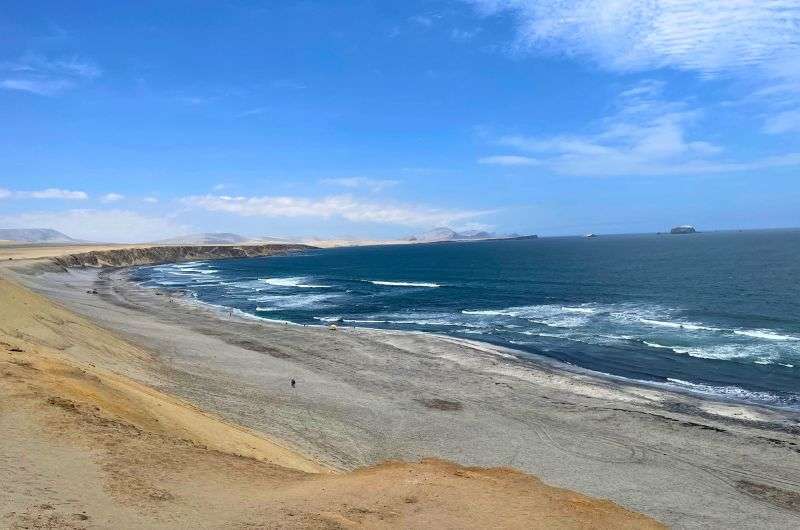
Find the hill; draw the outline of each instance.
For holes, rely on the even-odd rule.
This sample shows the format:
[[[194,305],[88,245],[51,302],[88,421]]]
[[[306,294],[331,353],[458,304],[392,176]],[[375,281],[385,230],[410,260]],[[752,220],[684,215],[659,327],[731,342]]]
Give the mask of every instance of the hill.
[[[22,243],[78,243],[82,241],[70,237],[56,230],[47,228],[24,228],[22,229],[0,229],[0,240]]]

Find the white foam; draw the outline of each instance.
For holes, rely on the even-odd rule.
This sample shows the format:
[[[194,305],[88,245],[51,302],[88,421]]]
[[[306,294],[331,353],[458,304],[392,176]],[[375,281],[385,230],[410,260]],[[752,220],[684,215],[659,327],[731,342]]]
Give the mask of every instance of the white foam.
[[[258,280],[273,286],[284,287],[311,288],[329,288],[332,286],[326,285],[318,285],[303,283],[308,279],[305,277],[286,277],[282,278],[263,278]]]
[[[252,297],[247,300],[251,301],[268,303],[273,307],[279,309],[296,309],[317,308],[323,306],[325,301],[340,295],[333,293],[331,294],[305,294],[283,295],[265,295],[256,297]]]
[[[695,383],[675,378],[667,378],[670,384],[682,389],[696,392],[733,398],[738,400],[771,403],[778,401],[778,397],[768,392],[751,391],[735,386],[717,386]]]
[[[675,329],[684,329],[694,331],[724,331],[722,329],[688,322],[684,322],[662,321],[643,318],[640,318],[639,321],[646,324],[654,326],[667,327]]]
[[[767,340],[778,341],[800,341],[800,337],[778,334],[768,330],[756,329],[758,330],[734,330],[734,334]]]
[[[646,341],[642,341],[644,344],[650,347],[654,348],[669,349],[673,349],[672,347]]]
[[[441,285],[436,283],[418,282],[412,282],[390,281],[377,281],[369,280],[369,283],[376,285],[387,286],[410,287],[437,288]]]
[[[512,307],[501,309],[479,310],[462,310],[462,314],[471,315],[500,316],[507,316],[517,318],[540,319],[554,318],[552,322],[556,322],[558,317],[564,318],[564,321],[573,323],[561,327],[574,327],[585,322],[587,320],[568,320],[581,317],[572,316],[575,314],[591,316],[604,310],[600,307],[588,304],[584,304],[577,306],[566,306],[558,304],[540,304],[542,305],[520,306]],[[545,325],[550,322],[544,320]]]
[[[315,319],[324,322],[337,322],[342,320],[342,317],[336,316],[333,316],[329,317],[312,317]]]

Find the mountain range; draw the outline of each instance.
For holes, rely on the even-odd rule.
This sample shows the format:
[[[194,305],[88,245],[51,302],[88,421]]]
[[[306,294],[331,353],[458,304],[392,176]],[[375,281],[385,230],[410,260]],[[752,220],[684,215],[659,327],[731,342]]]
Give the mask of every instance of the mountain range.
[[[447,227],[438,227],[419,235],[408,237],[408,241],[425,242],[452,241],[484,240],[486,239],[501,239],[516,238],[521,237],[517,234],[498,234],[486,231],[476,230],[470,230],[459,232]]]

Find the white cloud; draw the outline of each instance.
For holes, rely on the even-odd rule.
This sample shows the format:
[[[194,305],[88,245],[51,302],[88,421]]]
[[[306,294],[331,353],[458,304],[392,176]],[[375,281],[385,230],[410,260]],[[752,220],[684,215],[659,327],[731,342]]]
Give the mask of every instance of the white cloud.
[[[629,72],[668,68],[697,73],[702,78],[735,77],[753,93],[744,99],[769,105],[762,131],[773,134],[796,132],[799,128],[788,121],[796,117],[795,113],[785,111],[800,108],[800,6],[799,0],[464,0],[476,8],[479,13],[488,16],[505,13],[511,14],[516,24],[516,38],[512,50],[588,58],[604,69],[619,72]]]
[[[180,224],[166,217],[148,217],[132,211],[120,210],[73,209],[65,211],[51,212],[31,212],[14,215],[0,216],[0,225],[11,228],[48,227],[58,230],[72,237],[89,241],[126,243],[152,241],[193,232],[193,227]]]
[[[7,198],[11,196],[12,194],[10,190],[4,188],[0,188],[0,199]]]
[[[362,177],[346,177],[342,178],[333,178],[323,179],[319,182],[322,184],[353,189],[366,189],[373,192],[378,192],[390,187],[396,186],[400,182],[396,180],[389,180],[373,179]]]
[[[71,81],[62,79],[44,79],[40,80],[34,79],[19,79],[12,78],[0,80],[0,87],[7,90],[27,92],[44,96],[52,96],[74,87],[75,83]]]
[[[101,198],[101,202],[106,203],[110,203],[117,202],[123,199],[124,199],[124,195],[123,195],[111,192],[113,193],[108,193],[102,196]]]
[[[497,155],[493,156],[489,156],[478,159],[479,164],[509,166],[530,166],[539,165],[540,163],[537,159],[525,156],[513,155]]]
[[[16,197],[22,198],[43,199],[81,200],[88,200],[88,194],[82,191],[77,191],[55,188],[47,188],[47,189],[31,191],[19,191],[12,193]]]
[[[556,173],[583,176],[662,175],[702,174],[741,171],[797,165],[800,160],[798,154],[792,153],[744,162],[719,158],[722,148],[705,139],[694,137],[691,133],[695,123],[703,118],[703,113],[680,102],[670,102],[659,99],[660,84],[645,81],[620,94],[617,111],[594,126],[595,132],[581,135],[570,134],[542,137],[511,135],[499,138],[496,142],[506,148],[515,148],[522,152],[536,154],[536,160]]]
[[[151,196],[152,197],[145,197],[143,200],[143,202],[151,204],[154,204],[159,202],[159,199]]]
[[[15,62],[0,63],[0,70],[6,77],[0,81],[0,88],[8,90],[21,91],[44,96],[53,96],[75,87],[82,82],[97,78],[102,75],[101,70],[91,62],[76,57],[52,59],[36,54],[28,54]]]
[[[795,109],[781,112],[766,119],[764,126],[764,132],[771,134],[779,134],[793,132],[800,132],[800,109]]]
[[[517,46],[531,50],[589,56],[608,69],[624,71],[669,67],[712,75],[735,71],[747,74],[752,66],[762,68],[769,77],[796,67],[796,57],[800,56],[800,41],[797,36],[800,25],[800,1],[795,0],[467,0],[486,15],[509,11],[517,16]]]
[[[231,213],[242,216],[277,217],[294,218],[298,217],[327,218],[338,217],[349,221],[358,222],[419,226],[441,225],[460,220],[474,218],[491,212],[485,211],[459,211],[400,204],[361,201],[347,195],[330,196],[316,199],[297,197],[283,197],[265,196],[257,197],[204,195],[186,197],[181,200],[184,204],[210,211]]]

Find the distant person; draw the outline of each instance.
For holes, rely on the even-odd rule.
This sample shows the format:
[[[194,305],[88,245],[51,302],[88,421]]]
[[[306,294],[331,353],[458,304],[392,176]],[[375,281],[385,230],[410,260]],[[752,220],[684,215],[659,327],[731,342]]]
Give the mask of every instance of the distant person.
[[[296,387],[296,383],[295,379],[292,378],[290,383],[292,388],[294,389]]]

